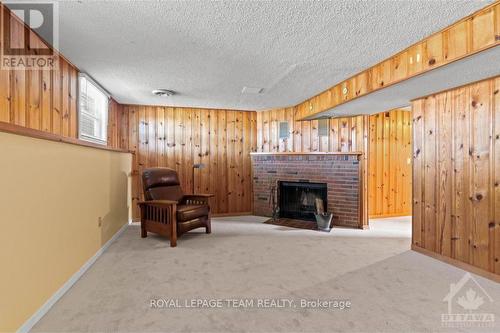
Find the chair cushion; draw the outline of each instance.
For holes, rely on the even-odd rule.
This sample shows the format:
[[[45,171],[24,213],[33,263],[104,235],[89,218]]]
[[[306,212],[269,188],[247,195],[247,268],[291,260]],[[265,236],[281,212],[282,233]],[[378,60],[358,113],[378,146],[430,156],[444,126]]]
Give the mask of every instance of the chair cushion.
[[[143,171],[142,175],[143,187],[145,196],[145,200],[165,200],[180,201],[184,196],[177,173],[175,170],[167,168],[148,168]]]
[[[178,222],[182,222],[192,220],[200,217],[207,216],[209,212],[209,207],[206,205],[178,205],[177,208],[177,220]]]
[[[196,219],[192,220],[183,222],[178,222],[177,225],[177,234],[180,235],[191,230],[201,227],[206,227],[206,222],[200,219]]]
[[[146,200],[164,200],[181,201],[184,195],[182,191],[181,186],[178,185],[174,186],[156,187],[145,190],[145,194]]]
[[[177,172],[175,170],[167,168],[148,168],[143,171],[142,177],[144,189],[147,189],[162,186],[171,186],[180,185],[180,183]]]

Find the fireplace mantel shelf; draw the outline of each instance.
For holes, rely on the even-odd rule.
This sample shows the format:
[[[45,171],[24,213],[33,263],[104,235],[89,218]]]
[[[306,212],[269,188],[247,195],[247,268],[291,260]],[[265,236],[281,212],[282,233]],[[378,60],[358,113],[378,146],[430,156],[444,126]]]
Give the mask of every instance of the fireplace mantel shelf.
[[[251,152],[250,155],[363,155],[363,153],[361,152]]]

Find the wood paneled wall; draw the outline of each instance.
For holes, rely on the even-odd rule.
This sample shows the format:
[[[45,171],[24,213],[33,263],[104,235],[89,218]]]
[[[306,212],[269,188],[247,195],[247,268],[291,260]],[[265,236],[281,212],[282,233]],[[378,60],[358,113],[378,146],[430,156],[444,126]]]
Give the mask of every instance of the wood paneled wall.
[[[484,50],[500,45],[500,0],[454,23],[448,27],[430,36],[389,58],[341,82],[329,89],[297,105],[297,119],[303,119],[334,107],[338,105],[394,84]]]
[[[257,146],[259,152],[345,152],[358,151],[363,152],[365,148],[364,142],[365,124],[368,118],[364,116],[329,119],[329,131],[328,136],[319,136],[318,129],[318,120],[306,121],[299,121],[297,117],[297,109],[293,107],[289,108],[279,109],[269,111],[257,112]],[[279,123],[284,121],[288,122],[289,135],[287,139],[279,139]]]
[[[413,248],[424,249],[431,253],[471,265],[483,271],[500,274],[500,92],[500,78],[499,77],[413,101],[414,166],[413,171]]]
[[[142,186],[140,176],[144,168],[160,166],[172,168],[178,171],[183,189],[187,193],[191,193],[193,186],[196,193],[212,193],[216,195],[211,202],[212,212],[216,214],[252,212],[252,185],[250,151],[256,151],[256,112],[222,110],[124,105],[111,105],[109,137],[115,146],[135,152],[133,163],[133,182],[132,186],[133,198],[133,217],[138,218],[137,201],[142,200]],[[196,169],[193,180],[192,166],[199,163],[206,165],[203,169]]]
[[[393,110],[389,112],[380,113],[370,116],[368,172],[368,189],[369,211],[370,217],[406,216],[411,214],[411,199],[412,195],[411,186],[412,175],[411,124],[411,112],[403,110]]]
[[[403,110],[396,110],[371,116],[363,116],[329,119],[329,136],[318,136],[318,120],[302,121],[297,120],[297,109],[292,107],[257,113],[257,151],[262,152],[343,152],[359,151],[364,154],[363,165],[367,171],[365,181],[366,186],[364,194],[367,199],[368,213],[370,217],[402,216],[411,214],[411,113]],[[289,139],[279,139],[279,124],[283,121],[287,121],[289,125]]]
[[[126,113],[124,105],[117,103],[115,100],[111,99],[109,104],[108,113],[107,141],[108,147],[119,149],[123,149],[128,150],[129,144],[129,139],[128,135],[129,131],[129,127],[128,123],[129,119],[128,113]]]
[[[77,91],[78,69],[60,56],[58,69],[54,71],[46,70],[0,70],[0,121],[34,129],[74,138],[78,137],[77,126]],[[38,36],[33,33],[18,20],[14,18],[9,25],[5,23],[4,28],[11,30],[15,40],[24,40],[27,44],[31,40],[31,46],[44,43]],[[24,39],[25,31],[29,34],[30,38]],[[0,10],[9,11],[2,4]]]

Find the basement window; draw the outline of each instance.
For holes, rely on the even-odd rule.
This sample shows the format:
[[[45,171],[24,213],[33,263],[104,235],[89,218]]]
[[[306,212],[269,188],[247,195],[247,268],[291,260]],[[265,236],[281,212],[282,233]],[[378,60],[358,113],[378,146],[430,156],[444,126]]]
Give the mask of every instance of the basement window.
[[[107,132],[108,108],[110,95],[92,79],[88,75],[81,73],[79,76],[79,138],[83,140],[105,145],[107,144]]]

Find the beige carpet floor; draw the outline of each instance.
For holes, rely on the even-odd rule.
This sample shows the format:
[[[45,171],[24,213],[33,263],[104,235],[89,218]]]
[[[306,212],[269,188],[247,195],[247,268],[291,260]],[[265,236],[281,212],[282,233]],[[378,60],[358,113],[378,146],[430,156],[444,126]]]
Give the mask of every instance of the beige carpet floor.
[[[452,283],[458,282],[464,276],[464,271],[409,250],[410,246],[410,222],[408,218],[377,220],[372,221],[370,230],[335,229],[328,233],[262,224],[263,218],[247,217],[214,219],[212,235],[205,235],[202,230],[192,232],[179,239],[177,248],[170,248],[167,240],[150,235],[147,239],[140,239],[138,226],[129,226],[125,232],[43,318],[33,327],[33,332],[302,332],[422,332],[437,331],[460,332],[500,332],[499,326],[483,328],[443,328],[440,315],[447,312],[447,305],[443,301]],[[199,299],[252,299],[256,304],[261,299],[271,298],[291,300],[296,307],[274,308],[245,307],[199,308],[151,308],[151,299],[177,299],[181,302]],[[494,313],[496,320],[500,322],[500,285],[480,277],[475,277],[494,301],[485,300],[480,312]],[[348,299],[352,304],[350,309],[335,309],[301,308],[300,299],[317,300]]]

